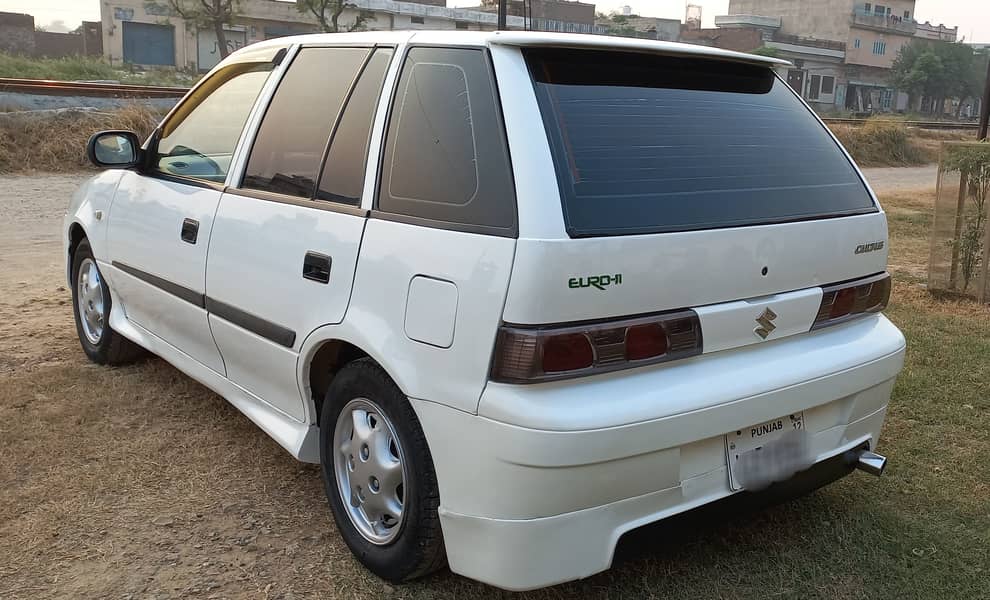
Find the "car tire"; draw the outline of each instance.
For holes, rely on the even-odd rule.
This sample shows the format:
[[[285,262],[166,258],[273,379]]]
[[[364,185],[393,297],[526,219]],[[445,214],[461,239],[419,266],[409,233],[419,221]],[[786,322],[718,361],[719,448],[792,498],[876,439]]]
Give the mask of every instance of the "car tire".
[[[417,417],[406,397],[380,366],[370,359],[364,358],[349,363],[335,375],[327,392],[320,420],[321,465],[326,494],[337,526],[345,542],[360,562],[381,578],[396,583],[420,577],[443,567],[447,563],[438,513],[439,491],[430,451]],[[396,467],[401,475],[401,483],[395,487]]]
[[[110,292],[94,257],[88,240],[83,239],[76,248],[73,257],[71,270],[73,311],[78,336],[83,349],[91,361],[104,365],[120,365],[132,362],[144,355],[145,350],[121,335],[110,327],[109,320],[112,303]]]

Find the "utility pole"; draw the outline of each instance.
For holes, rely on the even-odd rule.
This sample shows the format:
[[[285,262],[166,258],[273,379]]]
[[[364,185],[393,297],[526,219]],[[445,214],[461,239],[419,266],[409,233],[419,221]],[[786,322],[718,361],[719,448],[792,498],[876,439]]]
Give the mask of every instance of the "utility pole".
[[[990,53],[988,53],[988,64],[987,79],[985,84],[985,88],[981,104],[980,127],[978,137],[979,140],[986,140],[988,136],[988,122],[990,122]]]
[[[497,19],[497,30],[507,30],[507,4],[508,0],[498,0]]]

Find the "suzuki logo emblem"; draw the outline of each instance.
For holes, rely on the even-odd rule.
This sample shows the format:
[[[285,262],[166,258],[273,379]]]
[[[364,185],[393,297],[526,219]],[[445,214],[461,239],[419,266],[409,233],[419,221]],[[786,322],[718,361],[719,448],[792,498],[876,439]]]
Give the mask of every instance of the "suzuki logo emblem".
[[[773,310],[768,307],[755,319],[758,326],[752,331],[762,339],[766,339],[776,328],[776,326],[773,322],[778,316]]]

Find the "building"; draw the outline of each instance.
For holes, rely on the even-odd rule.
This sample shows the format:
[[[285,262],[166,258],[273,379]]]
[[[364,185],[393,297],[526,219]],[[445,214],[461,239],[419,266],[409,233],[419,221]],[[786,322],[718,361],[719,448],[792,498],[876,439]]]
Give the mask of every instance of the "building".
[[[933,40],[952,42],[957,41],[958,35],[958,26],[950,28],[942,24],[936,26],[927,21],[924,23],[917,23],[916,37]]]
[[[958,29],[919,23],[914,18],[915,0],[881,0],[883,4],[858,0],[729,0],[729,15],[716,17],[716,29],[695,31],[681,39],[696,38],[697,42],[746,51],[759,35],[763,46],[774,48],[779,56],[793,62],[795,66],[782,73],[790,85],[819,110],[845,110],[866,113],[907,109],[907,95],[896,90],[888,83],[890,70],[901,48],[916,38],[955,41]]]
[[[190,26],[160,3],[143,0],[105,0],[101,5],[104,56],[113,64],[127,63],[147,67],[167,67],[203,72],[217,64],[221,57],[215,32]],[[354,24],[360,14],[365,18],[362,30],[438,29],[491,30],[497,26],[497,14],[486,6],[471,8],[446,7],[445,0],[349,0],[339,20],[342,30]],[[315,32],[319,28],[313,15],[297,11],[294,0],[241,0],[235,23],[225,29],[227,48],[232,51],[249,44],[276,37]],[[531,18],[515,15],[508,16],[508,28],[579,32],[598,32],[594,25],[594,4],[556,0],[534,0]],[[542,16],[535,17],[537,8]]]
[[[15,54],[40,57],[58,58],[79,55],[91,55],[98,56],[102,53],[100,23],[84,22],[76,32],[68,33],[47,32],[36,29],[33,15],[24,14],[0,12],[0,51]]]

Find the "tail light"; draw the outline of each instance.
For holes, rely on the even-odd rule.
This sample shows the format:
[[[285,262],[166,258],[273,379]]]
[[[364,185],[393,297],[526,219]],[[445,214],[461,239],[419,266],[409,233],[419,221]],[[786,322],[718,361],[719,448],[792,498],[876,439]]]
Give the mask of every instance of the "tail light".
[[[889,274],[884,273],[866,278],[823,288],[823,298],[812,330],[841,323],[860,315],[879,312],[885,309],[888,303],[891,289],[891,280]]]
[[[491,380],[510,383],[531,383],[575,377],[664,362],[701,354],[702,350],[702,337],[700,321],[696,313],[691,309],[621,320],[554,326],[529,327],[505,325],[498,331]]]

